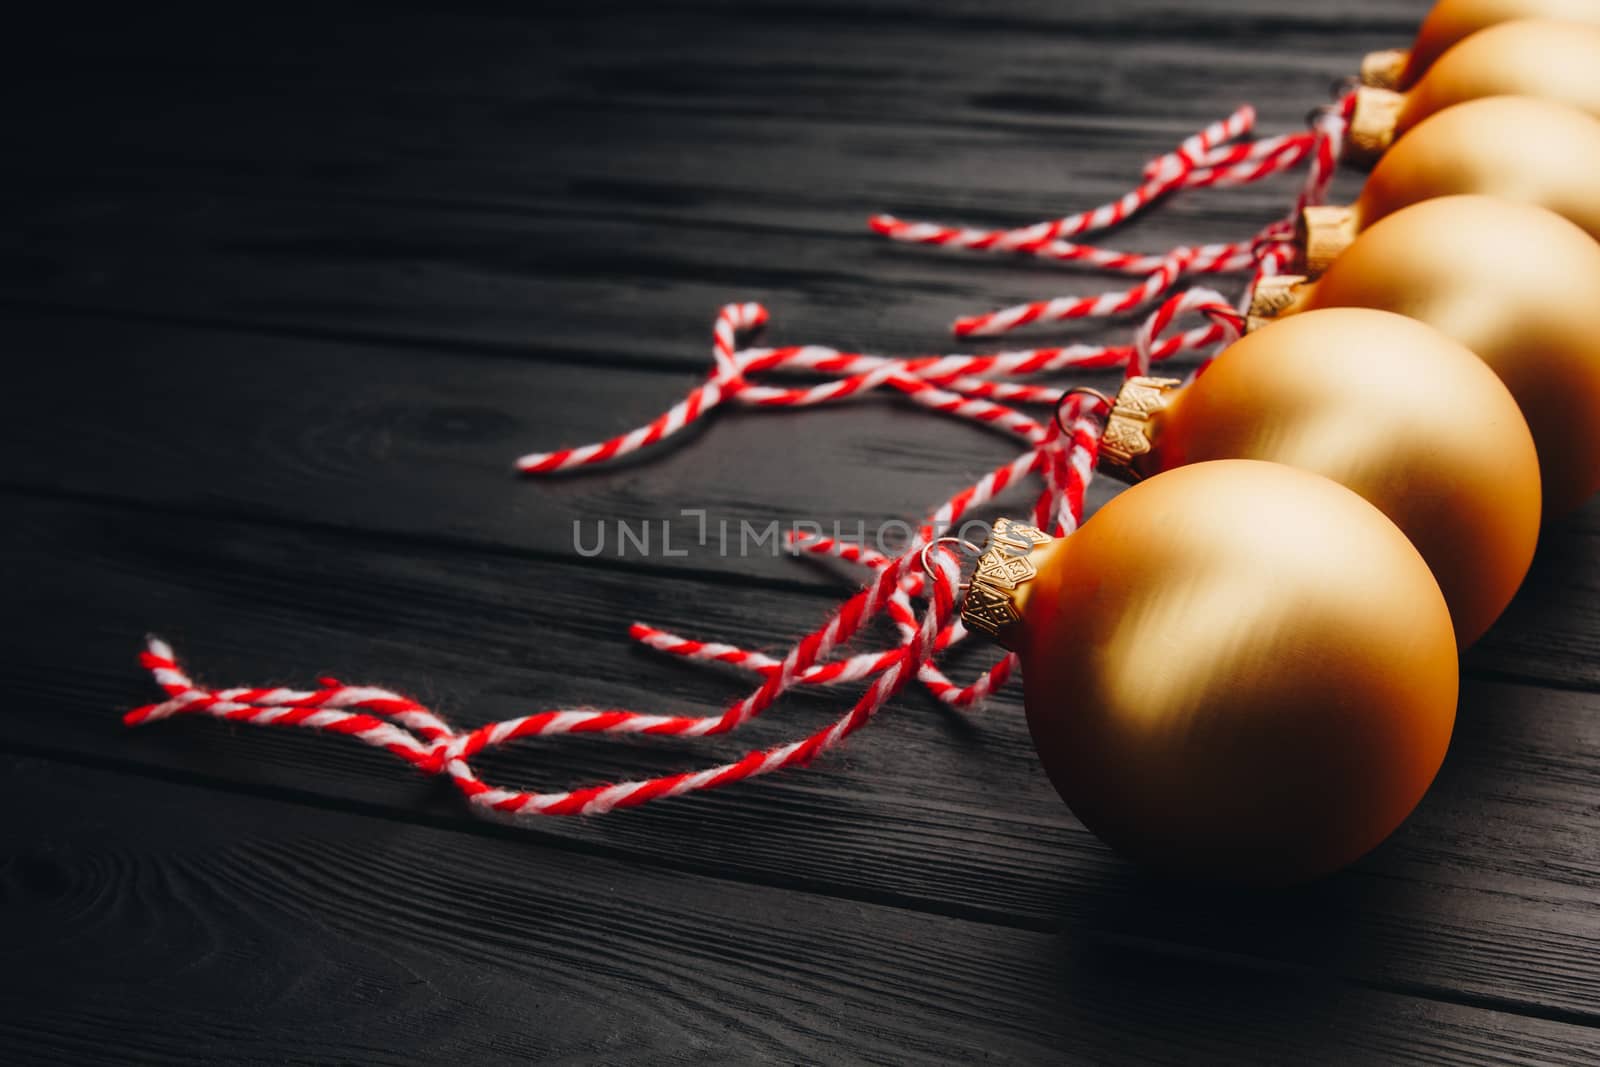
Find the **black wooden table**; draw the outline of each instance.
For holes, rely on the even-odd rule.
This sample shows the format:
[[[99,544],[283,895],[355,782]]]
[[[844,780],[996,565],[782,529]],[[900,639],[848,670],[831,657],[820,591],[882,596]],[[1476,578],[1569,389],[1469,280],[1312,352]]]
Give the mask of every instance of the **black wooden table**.
[[[863,231],[869,212],[1018,224],[1096,203],[1126,187],[1145,160],[1244,100],[1257,103],[1266,132],[1293,130],[1366,49],[1405,43],[1423,2],[802,0],[767,4],[590,2],[559,13],[348,10],[66,16],[12,38],[4,268],[3,559],[7,605],[0,1024],[5,1062],[1023,1062],[1593,1062],[1600,1053],[1600,507],[1549,526],[1524,594],[1467,659],[1457,735],[1438,783],[1399,834],[1347,873],[1276,895],[1199,891],[1142,876],[1089,836],[1058,802],[1032,757],[1014,685],[967,723],[915,692],[813,769],[632,813],[513,830],[475,821],[450,789],[350,740],[189,720],[125,732],[118,713],[157,694],[133,660],[147,630],[169,637],[203,681],[310,685],[321,674],[404,689],[467,724],[582,702],[668,711],[721,708],[741,683],[631,646],[631,619],[777,649],[823,618],[859,575],[767,553],[577,557],[573,523],[658,521],[688,506],[734,523],[909,519],[1011,453],[1001,437],[887,400],[786,415],[722,412],[676,447],[583,477],[518,481],[508,467],[520,452],[588,441],[640,424],[683,394],[708,367],[710,316],[727,300],[763,300],[774,312],[770,338],[899,353],[945,351],[954,314],[1107,283],[1073,270],[887,245]],[[836,715],[849,694],[808,692],[723,743],[575,740],[529,744],[483,763],[501,781],[551,787],[664,773],[795,737]],[[1290,181],[1182,196],[1116,236],[1134,249],[1251,233],[1292,197]],[[1035,337],[1121,339],[1130,321]]]

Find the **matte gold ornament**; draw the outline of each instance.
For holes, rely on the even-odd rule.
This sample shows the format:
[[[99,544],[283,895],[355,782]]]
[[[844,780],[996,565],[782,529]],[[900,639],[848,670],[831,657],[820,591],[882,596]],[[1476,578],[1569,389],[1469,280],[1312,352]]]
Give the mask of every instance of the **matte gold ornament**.
[[[1600,118],[1600,27],[1582,23],[1532,19],[1502,23],[1478,31],[1447,50],[1410,89],[1400,92],[1366,86],[1358,89],[1347,136],[1346,157],[1355,162],[1371,162],[1408,130],[1443,109],[1470,100],[1502,95],[1532,96],[1566,103]]]
[[[1529,425],[1539,456],[1545,517],[1561,515],[1583,503],[1600,484],[1600,246],[1576,225],[1540,207],[1482,196],[1450,196],[1424,201],[1398,211],[1370,227],[1314,282],[1291,278],[1270,279],[1254,293],[1249,321],[1252,329],[1273,318],[1329,307],[1364,307],[1395,312],[1425,322],[1474,351],[1505,382]]]
[[[1539,469],[1533,439],[1512,395],[1491,370],[1469,350],[1430,327],[1399,315],[1360,308],[1338,308],[1290,316],[1234,342],[1189,385],[1168,380],[1150,401],[1144,379],[1134,379],[1120,394],[1109,421],[1137,426],[1140,444],[1115,456],[1102,447],[1100,469],[1134,480],[1195,462],[1232,458],[1267,460],[1318,473],[1353,490],[1384,513],[1417,548],[1438,581],[1454,621],[1457,644],[1464,648],[1481,636],[1514,596],[1533,557],[1541,519]],[[1140,416],[1132,420],[1123,411],[1130,402]]]
[[[1600,4],[1592,0],[1439,0],[1426,16],[1410,49],[1396,49],[1369,53],[1361,64],[1361,79],[1366,84],[1382,88],[1401,90],[1411,87],[1446,50],[1473,33],[1500,23],[1522,19],[1552,19],[1600,25]]]
[[[1230,460],[1194,464],[1157,475],[1116,497],[1069,537],[994,546],[990,553],[1025,555],[1034,574],[1009,590],[990,586],[1009,599],[1016,618],[1001,636],[1022,658],[1028,723],[1043,766],[1060,795],[1086,826],[1126,856],[1167,874],[1237,884],[1282,885],[1314,878],[1350,863],[1386,838],[1416,806],[1441,764],[1452,731],[1458,686],[1456,649],[1444,600],[1424,562],[1401,532],[1368,502],[1325,478],[1279,464]]]
[[[1308,274],[1322,273],[1362,229],[1404,207],[1439,196],[1476,193],[1536,204],[1569,219],[1600,241],[1600,120],[1571,106],[1535,97],[1488,97],[1452,106],[1421,121],[1381,157],[1354,204],[1307,207],[1302,213],[1299,237]]]

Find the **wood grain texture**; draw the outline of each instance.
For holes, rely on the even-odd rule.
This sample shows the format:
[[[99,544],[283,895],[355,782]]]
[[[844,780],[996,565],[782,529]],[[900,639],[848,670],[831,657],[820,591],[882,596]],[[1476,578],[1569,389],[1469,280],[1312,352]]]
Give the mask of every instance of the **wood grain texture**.
[[[158,21],[91,44],[83,61],[105,64],[125,106],[106,111],[100,81],[63,86],[55,109],[13,130],[22,216],[0,235],[14,268],[0,278],[0,295],[67,306],[472,346],[571,359],[662,359],[702,366],[709,315],[728,299],[766,299],[789,338],[911,352],[950,345],[945,327],[956,315],[1029,297],[1106,289],[1108,279],[995,258],[935,255],[866,238],[863,220],[875,210],[1027,222],[1120,196],[1146,159],[1247,100],[1260,105],[1264,130],[1293,130],[1352,57],[1404,35],[1406,14],[1275,17],[1253,4],[1196,15],[1189,5],[1143,1],[907,20],[884,10],[837,7],[754,10],[635,5],[608,17],[558,20],[338,14],[314,36],[266,16],[208,29],[214,40],[168,35]],[[1246,236],[1283,211],[1291,180],[1251,189],[1190,194],[1115,236],[1138,249]]]
[[[0,829],[0,1028],[8,1062],[1279,1062],[1588,1063],[1600,1053],[1600,570],[1600,505],[1548,527],[1524,594],[1470,657],[1456,737],[1439,783],[1395,838],[1341,876],[1279,896],[1203,891],[1148,879],[1105,850],[1062,808],[1035,765],[1013,687],[970,723],[910,694],[845,749],[804,773],[625,815],[512,831],[471,821],[452,791],[350,741],[194,722],[124,732],[116,713],[152,693],[131,659],[145,630],[173,638],[205,681],[304,683],[323,673],[404,688],[466,723],[595,699],[658,711],[720,708],[739,682],[628,646],[633,618],[774,649],[819,621],[855,575],[767,554],[573,557],[572,522],[658,522],[688,505],[735,523],[908,519],[1012,453],[1007,441],[883,399],[785,417],[723,412],[674,448],[583,477],[517,481],[512,457],[630,429],[681,396],[707,368],[710,315],[733,298],[768,302],[773,340],[907,353],[947,350],[949,318],[1017,299],[1104,288],[1107,280],[1066,269],[889,246],[863,233],[872,210],[1001,223],[1032,221],[1120,194],[1148,157],[1249,99],[1269,132],[1293,129],[1364,50],[1403,43],[1426,2],[797,0],[597,3],[547,13],[496,5],[230,13],[207,21],[143,10],[96,22],[35,11],[12,69],[31,104],[9,119],[0,291],[9,376],[0,396],[0,572],[11,610],[0,750],[13,818]],[[519,747],[482,765],[509,783],[552,786],[665,772],[791,738],[839,713],[843,693],[807,693],[733,739],[703,745],[573,739]],[[1242,236],[1282,210],[1293,182],[1183,196],[1111,236],[1130,249]],[[1037,340],[1125,339],[1131,321],[1036,334]]]
[[[1021,931],[796,893],[782,895],[695,876],[653,871],[647,893],[638,892],[639,871],[623,863],[266,800],[231,798],[221,807],[214,792],[11,756],[0,789],[9,804],[46,804],[76,828],[66,841],[34,822],[10,819],[1,831],[0,891],[14,920],[0,937],[8,1055],[35,1062],[122,1063],[132,1060],[450,1062],[1100,1062],[1108,1048],[1143,1062],[1188,1063],[1248,1056],[1316,1063],[1586,1064],[1593,1032],[1583,1027],[1332,985],[1302,976],[1165,956],[1136,945]],[[218,1002],[242,1006],[232,1018],[213,1011]]]
[[[683,572],[710,581],[742,580],[832,598],[848,587],[838,574],[777,552],[756,538],[775,520],[785,531],[805,522],[873,537],[886,520],[914,523],[960,486],[1015,454],[1010,440],[881,396],[800,413],[725,411],[651,453],[579,475],[540,479],[516,478],[509,463],[519,453],[617,433],[649,420],[695,383],[693,376],[617,367],[598,375],[569,365],[184,327],[30,313],[11,316],[2,336],[26,361],[0,394],[0,448],[9,453],[0,484],[54,495],[120,499],[187,514],[259,518],[571,562],[576,543],[604,550],[587,564],[647,575]],[[1600,501],[1548,526],[1534,570],[1506,618],[1467,658],[1468,671],[1561,686],[1600,688],[1600,507]],[[743,523],[753,531],[743,551],[721,552],[716,531],[725,521],[737,547]],[[1032,487],[1011,492],[985,515],[1029,505]],[[1091,511],[1121,487],[1103,478],[1091,487]],[[620,537],[617,524],[652,533],[648,551]],[[74,433],[63,436],[58,398],[70,395]],[[712,532],[699,544],[699,522],[682,509],[703,509]],[[1101,373],[1074,378],[1111,388],[1116,376]],[[87,374],[101,384],[93,393],[73,392]]]
[[[1140,877],[1089,836],[1056,799],[1037,766],[1013,688],[967,726],[919,698],[904,698],[838,756],[756,785],[604,819],[547,821],[530,832],[535,839],[633,861],[1035,930],[1153,939],[1192,952],[1347,977],[1369,987],[1449,995],[1562,1019],[1592,1021],[1600,986],[1600,917],[1588,889],[1600,875],[1600,696],[1469,682],[1449,762],[1421,808],[1391,841],[1348,873],[1289,895],[1201,893]],[[302,684],[324,671],[358,683],[362,664],[385,663],[382,682],[410,690],[468,724],[594,699],[657,711],[712,710],[741,690],[735,682],[628,647],[620,622],[634,616],[696,632],[733,633],[769,648],[818,619],[819,605],[771,591],[594,571],[573,582],[565,566],[450,550],[371,547],[351,537],[264,530],[255,524],[186,520],[186,545],[116,509],[41,503],[0,536],[5,579],[40,592],[17,606],[33,621],[5,683],[26,701],[7,708],[17,745],[56,756],[362,810],[498,837],[502,832],[473,824],[452,791],[352,742],[203,722],[164,724],[124,735],[111,708],[152,691],[131,662],[140,626],[174,639],[200,676],[228,684]],[[512,784],[557,786],[670,772],[788,740],[836,715],[840,697],[805,696],[722,742],[685,743],[573,738],[519,746],[484,767]]]

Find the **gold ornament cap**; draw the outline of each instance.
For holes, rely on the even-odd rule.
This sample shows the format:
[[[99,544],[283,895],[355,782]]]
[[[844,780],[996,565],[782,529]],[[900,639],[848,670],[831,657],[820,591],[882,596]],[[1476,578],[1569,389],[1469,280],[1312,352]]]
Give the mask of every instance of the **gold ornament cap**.
[[[1360,68],[1360,80],[1363,85],[1390,90],[1398,90],[1410,56],[1409,51],[1404,49],[1390,49],[1367,53],[1362,60]]]
[[[1304,275],[1283,274],[1266,276],[1258,280],[1252,290],[1246,317],[1246,333],[1253,332],[1269,323],[1293,304],[1298,296],[1298,290],[1309,281]]]
[[[1132,377],[1124,383],[1109,414],[1099,448],[1099,470],[1130,483],[1138,482],[1150,474],[1143,463],[1154,445],[1154,418],[1170,404],[1172,391],[1182,384],[1177,378]]]
[[[1352,163],[1370,165],[1392,144],[1396,136],[1396,127],[1406,98],[1403,94],[1387,89],[1365,86],[1356,89],[1356,97],[1346,138],[1345,156]]]
[[[1357,223],[1355,211],[1352,205],[1317,205],[1304,208],[1299,219],[1300,236],[1305,268],[1308,275],[1317,276],[1327,270],[1337,256],[1357,238]]]
[[[985,634],[1008,649],[1013,648],[1011,642],[1017,635],[1030,590],[1029,586],[1038,572],[1031,554],[1040,546],[1049,544],[1056,540],[1032,525],[1008,518],[1000,518],[993,525],[988,546],[979,558],[961,606],[961,619],[969,629]]]

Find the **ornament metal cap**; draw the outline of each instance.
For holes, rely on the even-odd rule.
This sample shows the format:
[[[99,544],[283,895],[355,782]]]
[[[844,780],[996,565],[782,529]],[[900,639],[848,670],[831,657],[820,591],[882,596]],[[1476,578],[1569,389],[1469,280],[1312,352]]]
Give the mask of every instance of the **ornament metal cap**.
[[[1311,276],[1319,275],[1327,269],[1338,255],[1354,241],[1357,235],[1357,221],[1353,205],[1315,205],[1303,208],[1298,223],[1299,235],[1306,272]]]
[[[1144,460],[1153,447],[1155,417],[1170,404],[1172,391],[1182,384],[1178,379],[1146,377],[1132,377],[1124,383],[1109,414],[1099,448],[1099,470],[1130,483],[1140,481],[1151,472],[1144,469]]]
[[[961,619],[969,629],[983,633],[1007,648],[1017,632],[1030,591],[1028,587],[1038,572],[1031,555],[1038,546],[1050,544],[1055,540],[1036,527],[1013,519],[1000,518],[993,525],[988,546],[979,558],[961,606]]]
[[[1396,136],[1396,126],[1406,98],[1403,94],[1391,90],[1369,86],[1358,87],[1346,138],[1345,155],[1351,163],[1370,165],[1392,144]]]
[[[1251,292],[1245,327],[1247,333],[1260,329],[1286,310],[1294,303],[1299,295],[1298,289],[1309,281],[1304,275],[1268,275],[1257,280]]]
[[[1409,51],[1404,49],[1390,49],[1367,53],[1362,60],[1360,68],[1360,80],[1363,85],[1390,90],[1398,90],[1410,55]]]

